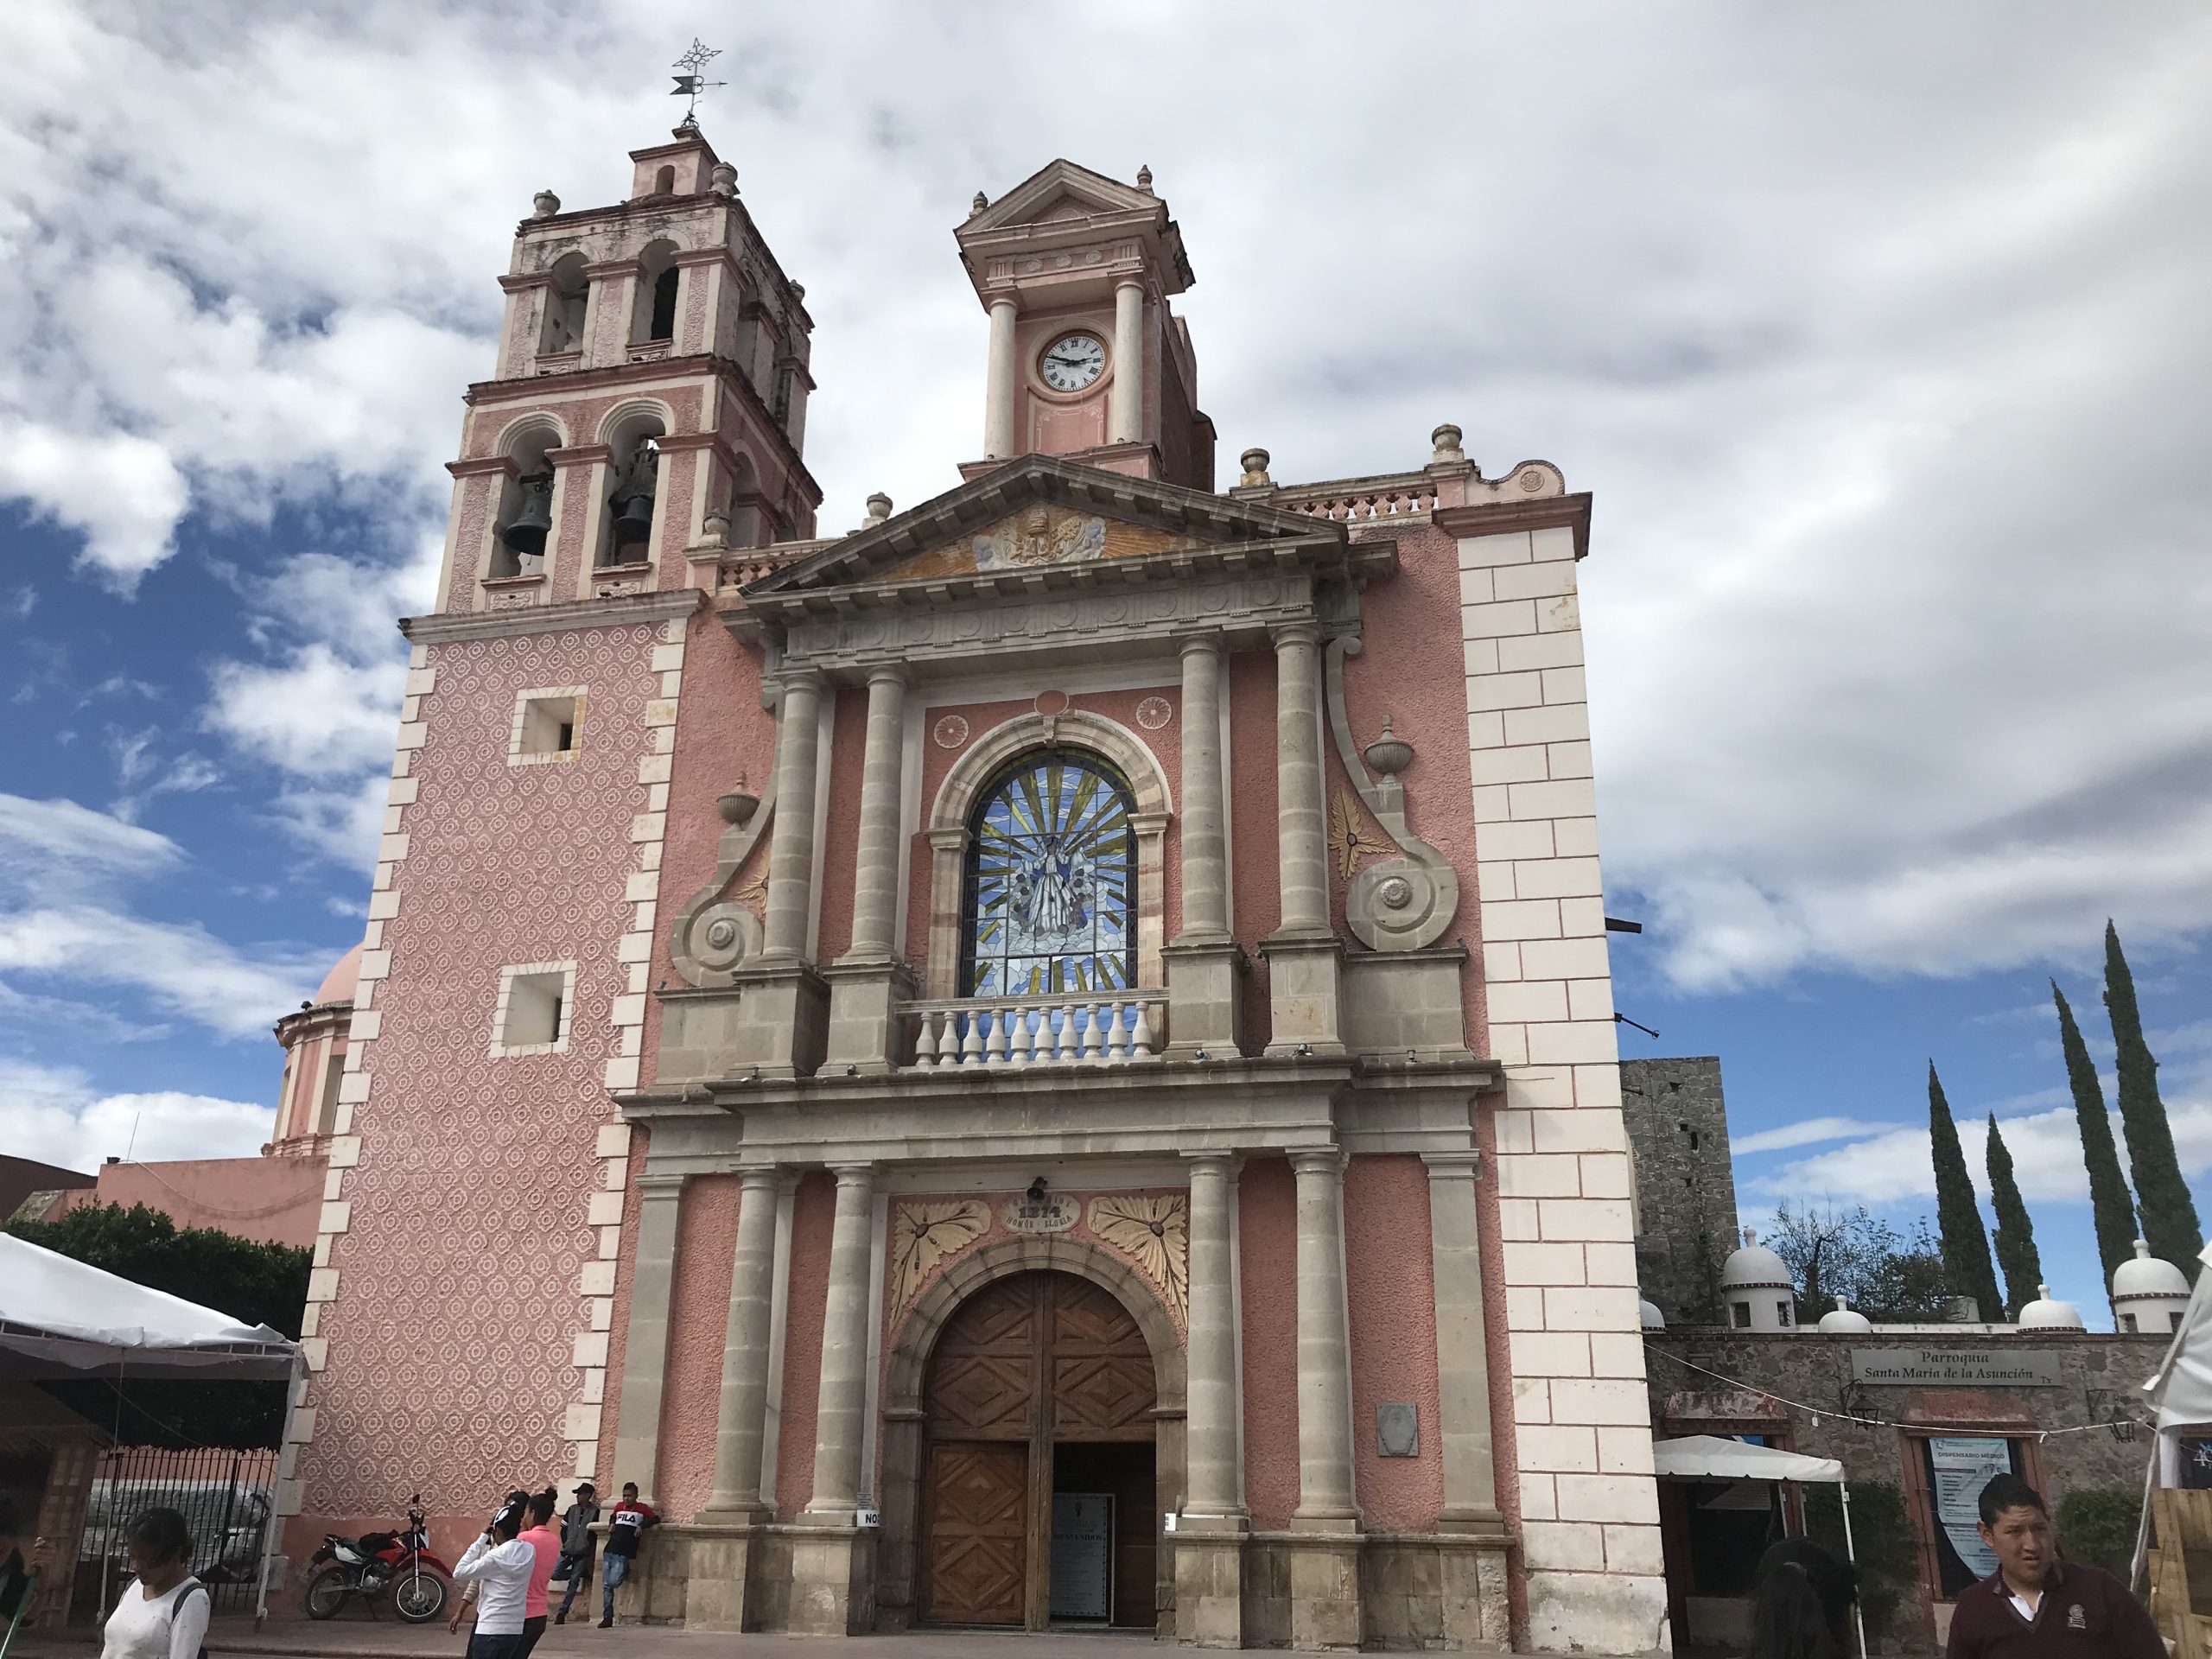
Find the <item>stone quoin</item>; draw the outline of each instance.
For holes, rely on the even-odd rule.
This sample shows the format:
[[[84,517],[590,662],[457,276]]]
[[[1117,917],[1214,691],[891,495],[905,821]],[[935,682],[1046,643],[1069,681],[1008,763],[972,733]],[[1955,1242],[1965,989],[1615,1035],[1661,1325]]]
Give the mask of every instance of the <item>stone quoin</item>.
[[[468,390],[436,608],[402,624],[413,649],[365,943],[330,1090],[309,1127],[330,1157],[283,1503],[291,1559],[423,1491],[441,1548],[456,1548],[511,1484],[589,1477],[604,1496],[634,1480],[659,1512],[620,1614],[702,1629],[849,1633],[935,1624],[1111,1624],[1193,1645],[1650,1650],[1666,1613],[1576,593],[1591,505],[1542,461],[1485,477],[1446,423],[1395,474],[1284,485],[1255,448],[1224,492],[1179,296],[1196,281],[1181,231],[1146,170],[1129,185],[1060,160],[976,207],[953,234],[984,316],[985,406],[940,495],[823,536],[804,455],[811,317],[707,140],[692,125],[639,152],[624,200],[572,210],[547,191],[517,231],[494,370]]]

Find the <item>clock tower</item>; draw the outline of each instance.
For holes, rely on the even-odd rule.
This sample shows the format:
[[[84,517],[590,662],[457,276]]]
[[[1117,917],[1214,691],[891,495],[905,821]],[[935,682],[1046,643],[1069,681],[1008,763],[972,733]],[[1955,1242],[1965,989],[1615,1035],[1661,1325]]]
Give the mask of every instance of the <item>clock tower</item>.
[[[1110,471],[1210,491],[1213,488],[1213,425],[1196,404],[1196,362],[1186,325],[1169,302],[1194,282],[1179,228],[1142,168],[1133,187],[1058,159],[992,203],[978,193],[970,218],[956,232],[964,263],[990,320],[983,458],[962,469],[971,479],[1026,454],[1063,454]]]

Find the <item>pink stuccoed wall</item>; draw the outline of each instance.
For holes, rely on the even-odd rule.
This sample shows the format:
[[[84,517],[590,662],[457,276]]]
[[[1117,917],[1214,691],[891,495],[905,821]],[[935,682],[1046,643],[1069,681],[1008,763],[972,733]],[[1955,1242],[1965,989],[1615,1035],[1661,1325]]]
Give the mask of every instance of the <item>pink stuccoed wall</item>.
[[[863,689],[841,690],[836,696],[833,728],[833,763],[825,809],[826,833],[822,868],[817,963],[832,963],[848,950],[851,942],[864,749],[867,729],[867,691]]]
[[[257,1157],[104,1165],[98,1172],[96,1186],[71,1190],[48,1214],[49,1220],[84,1205],[143,1205],[168,1215],[177,1226],[213,1229],[256,1241],[311,1249],[315,1240],[327,1164],[323,1158]]]
[[[1234,842],[1232,932],[1251,959],[1246,984],[1243,1046],[1251,1054],[1262,1051],[1271,1032],[1268,966],[1256,947],[1281,922],[1276,776],[1275,672],[1272,658],[1264,653],[1243,652],[1231,656],[1227,677],[1230,700],[1230,820]]]
[[[1253,1525],[1261,1530],[1287,1528],[1300,1497],[1296,1340],[1295,1189],[1291,1166],[1282,1158],[1255,1158],[1242,1166],[1237,1192],[1246,1502]]]
[[[1344,1177],[1344,1250],[1351,1334],[1356,1491],[1367,1525],[1382,1530],[1433,1529],[1443,1502],[1433,1274],[1429,1247],[1428,1182],[1426,1166],[1416,1154],[1353,1156]],[[1383,1459],[1376,1453],[1376,1407],[1386,1401],[1414,1402],[1421,1428],[1419,1455],[1411,1459]]]
[[[662,1514],[671,1519],[686,1518],[703,1506],[711,1490],[723,1351],[741,1188],[736,1175],[696,1177],[686,1183],[679,1212],[659,1445],[658,1475],[649,1487]],[[623,1471],[615,1478],[647,1484],[639,1471]]]
[[[811,1494],[826,1298],[836,1204],[836,1178],[824,1171],[811,1171],[804,1177],[795,1194],[789,1277],[776,1488],[779,1518],[788,1522],[804,1510]]]
[[[392,969],[374,997],[385,1034],[374,1046],[372,1097],[355,1111],[361,1162],[346,1180],[352,1228],[331,1242],[340,1294],[320,1315],[329,1362],[309,1384],[316,1433],[299,1461],[307,1492],[295,1541],[365,1516],[387,1525],[418,1486],[432,1515],[479,1526],[486,1504],[515,1482],[567,1473],[564,1410],[574,1396],[573,1340],[586,1321],[579,1270],[597,1251],[585,1204],[597,1183],[596,1129],[615,1117],[602,1078],[617,1039],[607,1013],[626,979],[613,947],[628,924],[624,893],[647,704],[658,692],[650,660],[658,630],[642,626],[459,643],[429,651],[437,686],[423,704],[429,733],[410,768],[421,792],[410,817],[410,852],[397,879],[401,910],[384,931]],[[493,1060],[487,1055],[501,967],[513,963],[577,960],[575,1011],[566,1053]],[[587,684],[592,699],[576,760],[563,765],[510,768],[505,760],[515,694],[525,687]]]

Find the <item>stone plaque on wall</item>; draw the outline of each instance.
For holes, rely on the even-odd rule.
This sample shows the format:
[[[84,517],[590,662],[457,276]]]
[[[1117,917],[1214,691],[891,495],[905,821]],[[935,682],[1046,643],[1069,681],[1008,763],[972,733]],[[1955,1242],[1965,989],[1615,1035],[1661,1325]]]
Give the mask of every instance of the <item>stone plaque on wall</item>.
[[[1377,1407],[1377,1454],[1383,1458],[1419,1456],[1418,1408],[1414,1402],[1380,1402]]]
[[[2061,1385],[2059,1358],[2055,1351],[1992,1348],[1855,1348],[1851,1351],[1853,1381],[1865,1385],[1916,1387],[2040,1387]]]
[[[1064,1194],[1050,1193],[1033,1199],[1025,1196],[1007,1204],[1002,1213],[1007,1227],[1016,1234],[1033,1235],[1059,1233],[1072,1228],[1078,1217],[1080,1207],[1077,1200]]]

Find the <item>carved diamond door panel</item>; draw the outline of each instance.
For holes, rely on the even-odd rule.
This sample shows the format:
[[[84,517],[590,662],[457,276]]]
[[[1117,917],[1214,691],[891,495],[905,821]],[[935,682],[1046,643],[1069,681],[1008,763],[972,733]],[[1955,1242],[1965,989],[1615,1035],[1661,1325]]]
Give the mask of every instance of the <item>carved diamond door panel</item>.
[[[1029,1483],[1027,1445],[940,1443],[931,1447],[924,1533],[922,1617],[931,1623],[1022,1624],[1028,1591]]]
[[[973,1438],[1027,1441],[1031,1432],[1033,1393],[1032,1357],[1026,1352],[1017,1356],[981,1355],[943,1355],[933,1367],[930,1400],[931,1421],[933,1433]]]
[[[1054,1438],[1058,1440],[1153,1438],[1152,1412],[1154,1403],[1152,1369],[1148,1357],[1088,1356],[1055,1356],[1053,1366]]]

